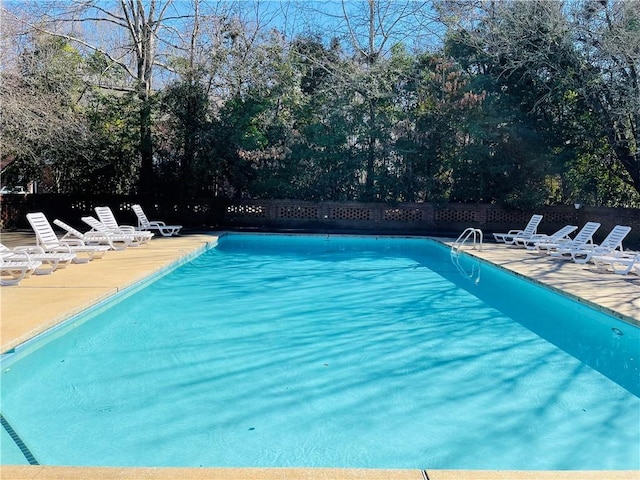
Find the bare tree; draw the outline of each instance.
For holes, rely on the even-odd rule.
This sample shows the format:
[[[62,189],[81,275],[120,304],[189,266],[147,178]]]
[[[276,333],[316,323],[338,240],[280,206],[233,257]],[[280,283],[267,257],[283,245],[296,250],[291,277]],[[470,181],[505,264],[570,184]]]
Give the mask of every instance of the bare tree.
[[[140,193],[147,195],[152,191],[153,165],[152,119],[151,100],[154,90],[154,76],[157,67],[171,70],[163,58],[175,51],[174,42],[181,30],[177,23],[191,16],[190,11],[182,1],[179,10],[172,0],[72,0],[58,3],[53,2],[22,4],[15,7],[32,13],[22,15],[25,31],[40,32],[72,42],[82,51],[97,54],[105,58],[103,76],[96,79],[99,87],[136,93],[139,103]],[[106,75],[115,69],[125,75]],[[193,0],[197,6],[200,0]]]
[[[83,62],[75,50],[68,48],[68,42],[34,32],[28,36],[22,34],[23,20],[5,9],[0,11],[2,18],[2,35],[0,93],[0,148],[3,160],[18,160],[14,165],[22,181],[32,181],[41,179],[44,165],[48,166],[58,192],[64,187],[61,183],[63,172],[79,162],[87,162],[87,145],[91,143],[88,121],[76,107],[82,98],[83,84],[77,76],[83,69]]]

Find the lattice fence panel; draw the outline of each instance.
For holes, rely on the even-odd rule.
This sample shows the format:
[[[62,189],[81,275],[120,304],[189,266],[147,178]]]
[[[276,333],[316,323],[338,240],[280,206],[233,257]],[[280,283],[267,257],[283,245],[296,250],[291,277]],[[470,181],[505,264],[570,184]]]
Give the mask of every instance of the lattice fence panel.
[[[552,223],[561,224],[569,224],[575,221],[576,217],[576,213],[568,211],[562,212],[544,212],[544,216],[543,221]]]
[[[330,218],[338,220],[371,220],[371,211],[366,208],[344,207],[339,207],[331,209],[330,214]]]
[[[94,202],[78,199],[80,200],[75,200],[71,202],[70,207],[73,210],[85,211],[89,211],[92,210]]]
[[[229,205],[226,210],[226,213],[231,216],[239,217],[262,218],[267,218],[267,209],[265,206],[257,205]]]
[[[318,208],[309,206],[280,206],[278,212],[278,217],[288,219],[318,219]]]
[[[211,211],[211,209],[209,205],[205,204],[194,204],[190,205],[190,210],[194,213],[198,214],[207,213]]]
[[[414,222],[422,220],[422,211],[417,209],[402,209],[397,208],[393,209],[384,209],[383,219],[387,221],[393,221]]]
[[[487,223],[506,223],[508,224],[525,223],[531,218],[531,214],[527,213],[510,211],[494,210],[489,210],[487,213]]]
[[[126,202],[120,202],[117,207],[117,210],[120,212],[131,212],[131,206],[132,206],[134,202],[128,201]]]
[[[460,223],[477,222],[478,212],[473,210],[437,210],[435,213],[435,220],[438,222],[445,222]]]

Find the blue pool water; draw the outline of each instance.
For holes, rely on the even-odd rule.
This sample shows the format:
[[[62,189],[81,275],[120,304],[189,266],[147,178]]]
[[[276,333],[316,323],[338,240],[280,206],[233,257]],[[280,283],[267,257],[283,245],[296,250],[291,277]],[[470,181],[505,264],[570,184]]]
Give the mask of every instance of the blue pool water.
[[[23,445],[19,447],[2,428],[2,464],[26,463],[25,450],[41,464],[136,466],[273,466],[481,469],[640,469],[640,430],[639,329],[486,265],[480,267],[467,257],[456,266],[444,247],[424,239],[229,234],[212,249],[141,290],[6,356],[2,363],[2,416]]]

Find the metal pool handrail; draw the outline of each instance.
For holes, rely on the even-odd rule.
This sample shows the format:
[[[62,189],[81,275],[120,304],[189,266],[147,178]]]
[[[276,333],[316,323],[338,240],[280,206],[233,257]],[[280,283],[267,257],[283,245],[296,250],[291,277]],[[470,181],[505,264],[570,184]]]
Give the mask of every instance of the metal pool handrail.
[[[463,231],[454,243],[451,248],[452,253],[458,254],[460,250],[471,237],[473,241],[472,249],[482,250],[483,237],[483,233],[481,229],[469,227]]]

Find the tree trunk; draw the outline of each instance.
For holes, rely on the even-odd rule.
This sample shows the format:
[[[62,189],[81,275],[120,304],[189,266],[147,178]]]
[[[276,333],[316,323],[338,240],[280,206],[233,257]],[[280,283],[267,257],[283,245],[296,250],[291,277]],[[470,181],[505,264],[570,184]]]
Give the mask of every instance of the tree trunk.
[[[631,179],[631,181],[635,189],[640,193],[640,153],[636,152],[634,155],[629,147],[629,142],[625,139],[614,139],[612,147],[615,153],[617,158],[627,171]]]
[[[627,136],[629,135],[625,130],[625,125],[621,125],[611,114],[606,104],[611,104],[611,99],[602,100],[597,94],[589,96],[590,103],[598,114],[600,118],[600,122],[604,129],[609,144],[618,160],[628,173],[634,188],[640,193],[640,154],[637,148],[635,154],[631,147],[632,143]]]
[[[370,98],[369,105],[369,122],[367,162],[366,168],[365,191],[365,200],[370,201],[374,200],[374,194],[375,148],[376,138],[375,134],[376,114],[375,102]]]
[[[153,69],[153,65],[155,54],[155,43],[152,23],[153,13],[155,9],[155,0],[150,3],[149,18],[145,19],[144,5],[139,1],[138,8],[138,14],[137,35],[132,36],[139,39],[136,51],[138,74],[138,95],[141,102],[140,109],[140,156],[141,162],[140,167],[139,190],[140,195],[145,198],[151,197],[154,193],[153,168],[153,156],[152,117],[151,100]]]
[[[146,95],[141,98],[141,104],[139,116],[140,122],[140,156],[141,162],[140,166],[139,189],[139,194],[145,198],[150,198],[153,193],[153,150],[151,110],[150,99]]]
[[[193,166],[195,162],[197,142],[197,136],[200,129],[198,122],[198,116],[199,114],[197,105],[199,93],[194,82],[190,80],[186,102],[187,115],[186,118],[186,126],[184,138],[184,150],[181,167],[181,181],[180,192],[181,200],[187,201],[193,185]]]

